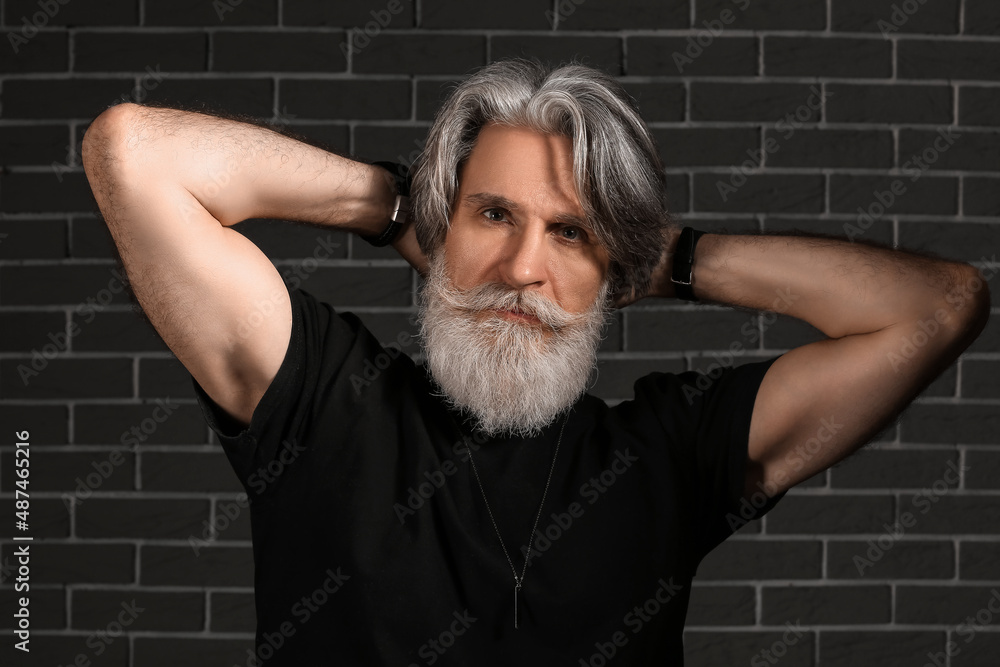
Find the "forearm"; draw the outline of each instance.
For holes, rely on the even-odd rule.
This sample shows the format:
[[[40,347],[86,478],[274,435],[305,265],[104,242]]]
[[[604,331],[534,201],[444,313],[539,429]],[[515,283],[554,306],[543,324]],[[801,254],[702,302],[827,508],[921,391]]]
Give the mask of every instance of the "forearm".
[[[980,308],[986,296],[984,285],[981,294],[975,294],[969,283],[972,270],[968,265],[925,257],[909,253],[823,237],[764,235],[760,236],[705,234],[696,247],[693,278],[694,293],[702,300],[760,310],[777,311],[808,322],[831,338],[876,331],[907,322],[911,323],[932,315],[941,307],[948,312],[952,324],[958,326]]]
[[[98,136],[117,137],[113,147],[106,149],[119,179],[128,179],[129,184],[141,188],[173,183],[187,190],[221,224],[229,226],[250,218],[275,218],[335,227],[363,234],[379,233],[384,227],[393,199],[393,185],[384,170],[356,162],[285,136],[268,128],[198,113],[128,104],[114,113]]]

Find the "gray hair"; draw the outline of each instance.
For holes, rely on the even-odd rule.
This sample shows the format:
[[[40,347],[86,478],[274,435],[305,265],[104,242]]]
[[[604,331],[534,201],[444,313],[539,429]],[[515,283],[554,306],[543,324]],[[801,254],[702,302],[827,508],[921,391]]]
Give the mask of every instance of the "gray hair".
[[[513,59],[491,63],[457,86],[438,113],[422,153],[415,163],[412,186],[412,206],[418,242],[423,252],[429,256],[443,243],[458,191],[458,171],[470,154],[481,129],[488,123],[527,128],[547,134],[566,136],[572,140],[574,178],[578,197],[595,234],[610,256],[610,293],[631,288],[641,295],[649,289],[651,272],[663,254],[664,230],[674,224],[667,211],[665,174],[656,146],[631,97],[612,76],[575,62],[551,70],[535,61]]]

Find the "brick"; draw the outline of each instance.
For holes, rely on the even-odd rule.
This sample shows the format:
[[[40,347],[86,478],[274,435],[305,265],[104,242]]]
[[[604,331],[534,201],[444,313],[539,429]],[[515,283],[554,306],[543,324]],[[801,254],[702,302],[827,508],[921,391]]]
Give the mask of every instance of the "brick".
[[[31,220],[8,220],[0,221],[0,233],[7,235],[0,238],[0,260],[19,259],[59,259],[67,257],[66,222],[60,219],[33,219]]]
[[[928,653],[943,650],[947,635],[942,631],[901,631],[867,632],[853,631],[824,631],[820,633],[819,650],[820,664],[824,667],[855,667],[858,663],[858,656],[865,656],[864,660],[870,664],[913,664],[922,665],[926,663]]]
[[[725,625],[723,626],[753,625],[755,621],[756,590],[749,586],[693,586],[685,624],[697,626]]]
[[[863,577],[869,579],[952,579],[955,574],[955,549],[950,541],[915,541],[904,539],[891,539],[888,532],[882,532],[883,542],[890,545],[887,549],[879,544],[879,538],[863,541],[829,541],[827,549],[827,577],[834,579],[858,579]]]
[[[966,261],[977,261],[983,258],[983,252],[995,247],[1000,235],[996,226],[981,223],[899,221],[899,235],[900,245],[906,248],[933,253],[950,259]]]
[[[892,49],[890,43],[880,38],[876,39],[832,37],[825,38],[806,37],[765,36],[764,41],[764,75],[771,76],[846,77],[855,78],[884,78],[892,75]],[[851,58],[845,58],[844,53],[851,53]]]
[[[760,2],[751,2],[727,0],[695,0],[695,28],[702,30],[718,29],[716,22],[721,22],[725,29],[744,30],[823,30],[826,26],[826,0],[808,0],[790,5],[779,0],[764,0]]]
[[[256,627],[256,617],[254,599],[254,594],[248,593],[211,592],[210,597],[210,630],[216,632],[254,632]]]
[[[947,124],[952,122],[952,87],[945,85],[916,85],[896,84],[889,86],[882,84],[828,84],[826,88],[826,119],[830,122],[933,124]]]
[[[966,628],[961,634],[952,633],[953,641],[959,644],[961,652],[951,657],[951,667],[976,667],[989,664],[1000,652],[1000,633],[979,633],[972,636]],[[974,638],[978,639],[973,643],[969,643]]]
[[[965,487],[971,489],[1000,489],[1000,451],[988,450],[983,451],[971,449],[967,452],[966,463],[969,469],[965,472]]]
[[[57,12],[46,21],[47,26],[114,25],[138,25],[138,8],[135,2],[128,0],[109,0],[94,6],[80,6],[70,2],[59,2]],[[38,0],[7,0],[4,21],[8,25],[22,25],[22,17],[29,17],[29,22],[39,10]]]
[[[104,629],[124,612],[126,618],[132,618],[129,632],[158,631],[196,631],[204,628],[204,594],[200,592],[162,592],[132,588],[125,590],[78,590],[73,592],[73,627],[81,629]]]
[[[889,586],[863,586],[849,585],[827,586],[807,586],[801,585],[778,587],[765,585],[761,590],[762,598],[762,623],[775,625],[784,623],[792,619],[799,623],[810,624],[850,624],[854,625],[887,623],[892,620],[892,592]]]
[[[789,630],[783,627],[776,631],[759,630],[752,632],[743,632],[721,631],[717,632],[685,631],[684,636],[685,665],[689,667],[717,667],[721,665],[736,665],[751,664],[755,660],[767,664],[764,652],[776,646],[786,649],[781,659],[790,665],[812,665],[815,648],[815,635],[811,632],[801,629],[802,635],[798,635],[799,629],[786,636]]]
[[[544,30],[550,28],[553,12],[550,0],[515,0],[505,3],[489,3],[476,5],[456,0],[425,0],[421,7],[421,19],[420,24],[422,28],[447,29],[481,28],[494,29],[523,29]]]
[[[82,538],[161,538],[184,539],[201,532],[201,522],[208,519],[209,503],[204,500],[154,499],[133,496],[110,499],[92,498],[76,508],[76,534]]]
[[[979,42],[975,41],[933,40],[908,39],[898,41],[897,52],[897,77],[911,79],[929,78],[940,79],[993,81],[1000,77],[1000,42],[990,41]]]
[[[686,103],[686,91],[683,83],[651,83],[623,81],[623,86],[636,102],[643,119],[648,123],[657,122],[678,122],[684,120]]]
[[[191,376],[184,366],[175,358],[167,358],[161,359],[144,357],[139,359],[139,396],[143,398],[165,397],[169,396],[178,399],[195,399],[195,395]]]
[[[687,3],[651,3],[637,0],[557,0],[554,13],[557,17],[558,30],[611,30],[635,28],[640,29],[684,29],[689,27],[690,20]]]
[[[962,363],[962,384],[961,393],[964,398],[1000,398],[1000,361],[983,359],[965,359]]]
[[[970,615],[975,619],[978,611],[986,607],[992,598],[994,606],[1000,602],[1000,594],[988,587],[943,585],[931,586],[920,586],[899,584],[896,589],[896,621],[900,623],[947,625],[957,625],[967,621]],[[1000,620],[1000,616],[990,613],[989,617]],[[982,624],[989,624],[984,614]]]
[[[774,322],[765,328],[762,340],[764,348],[769,349],[787,350],[827,338],[822,332],[806,322],[787,316],[780,315],[776,317],[772,314],[764,323],[770,322],[773,318]]]
[[[61,312],[7,311],[0,313],[0,352],[29,352],[34,349],[45,355],[45,346],[50,346],[48,350],[61,351],[65,349],[62,336],[65,336],[66,324],[65,314]]]
[[[42,358],[44,365],[40,363],[33,364],[31,359],[0,359],[0,382],[5,388],[5,396],[10,398],[59,399],[83,397],[90,398],[124,398],[133,396],[132,377],[132,361],[128,359],[104,358],[100,359]]]
[[[217,638],[193,638],[151,637],[147,636],[134,638],[134,667],[169,667],[180,664],[233,665],[246,664],[250,656],[255,655],[254,642],[252,636],[245,639]]]
[[[0,189],[4,194],[2,209],[4,213],[91,211],[95,206],[95,201],[89,184],[82,170],[69,172],[52,170],[47,172],[19,173],[7,173],[0,175]],[[56,173],[60,176],[61,180],[57,180]]]
[[[73,316],[80,332],[73,338],[73,350],[80,352],[100,351],[141,352],[151,351],[162,352],[168,351],[167,347],[151,324],[143,318],[132,312],[113,312],[107,311],[95,315],[88,324],[85,317]]]
[[[414,3],[404,0],[394,3],[390,0],[361,0],[349,3],[331,3],[318,0],[285,0],[282,13],[283,26],[306,26],[311,27],[322,26],[353,27],[373,33],[384,28],[393,30],[414,27]]]
[[[142,490],[154,492],[239,492],[243,490],[223,452],[145,452],[141,454],[142,468]]]
[[[147,404],[119,404],[115,405],[85,404],[78,405],[74,407],[75,444],[122,444],[126,445],[141,444],[203,444],[207,442],[207,427],[202,413],[198,405],[182,404],[174,408],[167,416],[165,410],[171,403],[154,401]],[[155,422],[156,417],[160,417],[163,421]]]
[[[47,635],[43,638],[36,635],[31,645],[32,664],[41,665],[73,665],[78,656],[82,655],[93,665],[92,657],[95,655],[96,647],[100,647],[102,651],[99,659],[101,667],[129,667],[129,641],[113,641],[109,644],[93,638],[88,646],[89,632],[80,634],[59,634]],[[9,642],[0,647],[0,658],[5,664],[16,665],[19,659],[23,661],[24,653],[14,648],[13,642]]]
[[[236,497],[229,499],[215,499],[212,522],[204,525],[197,537],[200,541],[199,548],[210,548],[216,544],[228,542],[250,542],[252,535],[252,530],[250,512],[246,504],[246,500],[241,497]]]
[[[347,120],[361,118],[366,120],[387,119],[408,119],[411,115],[411,86],[408,80],[320,80],[296,79],[282,81],[279,90],[279,99],[282,106],[287,106],[289,113],[302,118],[339,119]]]
[[[959,547],[959,577],[964,580],[980,580],[995,581],[997,577],[997,564],[1000,560],[1000,542],[990,541],[976,541],[962,540]]]
[[[984,330],[968,350],[970,352],[996,351],[1000,351],[1000,318],[992,317]]]
[[[0,49],[0,72],[13,73],[64,72],[68,70],[68,35],[63,32],[54,32],[36,33],[31,38],[24,37],[26,31],[22,23],[16,28],[7,30],[7,41],[11,48]]]
[[[627,37],[628,75],[705,76],[756,76],[758,67],[757,40],[749,37],[719,37],[706,46],[700,46],[693,35],[688,37],[657,37],[643,36]]]
[[[295,71],[310,72],[344,72],[347,66],[345,33],[291,31],[285,32],[263,31],[226,31],[213,34],[212,71],[225,71],[266,72],[272,71],[291,72]]]
[[[32,536],[36,540],[43,538],[64,538],[69,536],[70,522],[68,509],[61,499],[44,499],[35,497],[31,499],[28,520],[29,529],[23,534]],[[0,508],[3,512],[3,516],[10,517],[12,522],[15,518],[15,500],[11,497],[0,499]]]
[[[6,166],[26,166],[31,165],[48,166],[54,163],[65,164],[70,152],[68,127],[61,124],[35,125],[15,125],[0,126],[0,153]],[[14,221],[3,221],[5,226]]]
[[[616,75],[622,73],[622,55],[621,40],[615,37],[573,36],[543,36],[531,35],[492,36],[490,40],[490,56],[493,61],[514,57],[526,57],[537,58],[544,63],[556,65],[575,60]]]
[[[904,496],[901,500],[902,505],[914,514],[918,524],[910,531],[914,534],[971,534],[988,535],[994,532],[1000,520],[1000,497],[990,496],[936,495],[931,489],[912,496]]]
[[[962,209],[966,215],[975,215],[1000,217],[1000,178],[994,178],[967,176],[963,179],[962,200]]]
[[[30,626],[31,630],[48,629],[64,629],[66,625],[66,593],[62,588],[56,589],[40,589],[31,586],[29,608],[30,620]],[[16,591],[12,588],[0,589],[0,603],[6,609],[14,610],[18,608],[18,599],[26,594],[26,591]],[[17,625],[17,621],[13,618],[13,614],[4,614],[0,627],[6,630],[13,630]]]
[[[243,0],[239,2],[204,3],[197,0],[146,0],[144,26],[211,26],[278,25],[278,0]]]
[[[472,35],[382,34],[372,39],[370,44],[360,52],[353,55],[353,70],[357,73],[442,74],[464,74],[473,68],[485,64],[486,47],[485,38]]]
[[[6,405],[0,404],[0,431],[5,432],[29,430],[31,444],[64,444],[68,442],[67,432],[68,410],[66,406],[54,405]]]
[[[270,79],[259,78],[225,79],[220,78],[204,79],[188,79],[172,76],[160,82],[146,93],[143,101],[158,102],[199,111],[223,111],[229,113],[244,114],[257,118],[267,118],[273,115],[274,82]]]
[[[964,0],[964,33],[971,34],[994,36],[1000,33],[1000,7],[991,0]]]
[[[958,452],[954,450],[885,449],[868,452],[863,456],[849,458],[832,470],[831,481],[835,488],[920,488],[929,487],[937,481],[943,479],[943,475],[950,470],[948,462],[958,466]],[[949,488],[957,488],[957,482],[948,484]]]
[[[967,126],[1000,126],[1000,88],[992,87],[960,86],[959,91],[959,124]]]
[[[899,160],[904,170],[909,162],[919,168],[961,170],[995,170],[997,165],[996,156],[1000,148],[1000,132],[965,132],[959,133],[942,128],[938,131],[910,130],[902,129],[899,134]]]
[[[592,394],[606,400],[619,399],[625,400],[634,398],[633,385],[636,380],[652,372],[667,372],[678,373],[684,371],[684,359],[641,359],[615,358],[599,360],[596,372],[596,382],[588,391]]]
[[[638,310],[628,314],[626,349],[630,351],[669,351],[693,349],[728,349],[745,317],[733,310],[711,310],[683,311]]]
[[[81,498],[89,497],[89,491],[129,491],[134,489],[134,455],[126,450],[107,450],[82,452],[56,451],[44,449],[34,449],[32,453],[32,464],[30,481],[32,490],[39,492],[74,492],[82,488],[82,493],[75,494]],[[14,452],[6,452],[0,455],[5,470],[14,470]],[[14,492],[14,476],[2,482],[3,492]]]
[[[729,189],[740,180],[733,181],[732,169],[729,174],[694,174],[694,210],[699,211],[793,213],[811,212],[820,213],[824,206],[824,178],[820,175],[751,175],[745,177],[745,182],[733,192]]]
[[[355,154],[362,156],[373,161],[378,160],[388,160],[407,165],[411,165],[426,144],[427,127],[411,126],[383,126],[359,125],[354,128],[355,146]]]
[[[819,108],[821,101],[821,90],[815,85],[776,83],[728,83],[694,82],[691,86],[691,119],[710,121],[757,121],[769,123],[777,123],[783,120],[787,123],[796,120],[802,122],[816,122],[820,120]]]
[[[145,586],[191,586],[242,587],[250,589],[253,585],[253,561],[252,548],[248,546],[213,546],[200,549],[197,553],[189,546],[154,546],[144,545],[140,552],[140,583]]]
[[[718,580],[814,579],[822,577],[823,544],[818,541],[739,540],[731,539],[724,542],[706,556],[698,566],[697,575],[699,581]]]
[[[897,0],[832,0],[832,29],[836,31],[851,32],[878,32],[887,38],[891,35],[914,33],[945,34],[954,34],[958,32],[959,5],[960,0],[943,0],[936,2],[925,2],[918,5],[916,11],[908,12],[902,8],[903,3]]]
[[[748,154],[758,155],[760,143],[759,132],[756,128],[716,128],[653,128],[652,133],[659,148],[662,161],[666,167],[705,166],[727,166],[740,163],[748,159]]]
[[[116,252],[113,240],[104,222],[95,218],[75,216],[70,223],[70,241],[71,255],[75,258],[92,258],[114,260],[116,256]]]
[[[882,524],[894,522],[893,498],[887,495],[843,496],[826,496],[794,495],[784,499],[768,515],[768,532],[775,534],[799,533],[804,534],[843,533],[881,533],[884,529]]]
[[[666,198],[668,211],[675,213],[687,212],[692,210],[690,200],[690,193],[691,189],[690,176],[686,174],[681,174],[667,173],[667,189]]]
[[[894,159],[894,145],[892,133],[888,131],[822,130],[802,129],[792,132],[790,127],[782,130],[765,129],[765,142],[772,138],[778,148],[766,157],[766,166],[781,167],[866,168],[892,168]]]
[[[929,443],[1000,444],[1000,413],[995,406],[971,404],[913,404],[903,414],[901,422],[903,441]]]
[[[6,119],[65,119],[78,118],[91,120],[119,100],[128,96],[134,87],[133,78],[115,78],[47,80],[13,79],[4,82],[2,98],[2,116]]]
[[[416,108],[416,119],[420,121],[432,121],[440,108],[446,100],[448,95],[461,80],[452,78],[444,79],[430,79],[418,78],[416,82],[415,104]]]
[[[31,546],[32,583],[43,584],[59,584],[69,582],[76,584],[96,583],[119,584],[133,583],[134,579],[134,546],[130,544],[80,544],[49,542],[39,542]],[[14,544],[5,544],[0,549],[4,560],[11,556],[18,546]]]
[[[206,70],[208,41],[207,35],[201,32],[181,33],[175,32],[163,33],[144,30],[140,32],[77,32],[74,41],[74,71],[91,71],[118,72],[124,71],[147,72],[149,66],[154,72],[167,71],[202,71]]]
[[[885,215],[905,214],[909,213],[925,215],[954,215],[957,211],[958,188],[956,179],[923,175],[915,177],[913,173],[894,176],[845,175],[835,174],[830,177],[830,207],[832,212],[857,214],[860,206],[874,219],[880,219],[879,208],[883,209]],[[885,207],[877,198],[878,193],[883,193],[883,198],[891,203]],[[895,189],[903,194],[893,195],[893,182],[898,182]]]

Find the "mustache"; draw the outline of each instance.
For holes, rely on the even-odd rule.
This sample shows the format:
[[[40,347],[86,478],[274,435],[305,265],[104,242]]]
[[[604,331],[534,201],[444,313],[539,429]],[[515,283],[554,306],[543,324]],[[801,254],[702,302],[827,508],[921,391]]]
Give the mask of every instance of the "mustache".
[[[568,312],[547,298],[533,291],[518,290],[502,283],[484,283],[468,289],[461,289],[451,285],[449,289],[443,291],[442,297],[448,305],[457,310],[469,313],[476,313],[494,309],[517,311],[536,317],[545,326],[557,332],[568,327],[583,323],[587,319],[589,311],[578,313]],[[607,295],[603,289],[595,308]]]

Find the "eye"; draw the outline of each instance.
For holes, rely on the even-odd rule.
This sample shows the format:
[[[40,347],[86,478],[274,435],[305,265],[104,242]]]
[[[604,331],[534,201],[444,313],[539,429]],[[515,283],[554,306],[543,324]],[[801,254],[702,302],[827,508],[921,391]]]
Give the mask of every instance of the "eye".
[[[506,220],[506,213],[503,209],[497,208],[491,208],[484,210],[483,215],[489,220],[495,222],[500,222]]]
[[[579,227],[571,226],[563,226],[559,232],[562,238],[569,241],[578,241],[584,239],[584,233]]]

